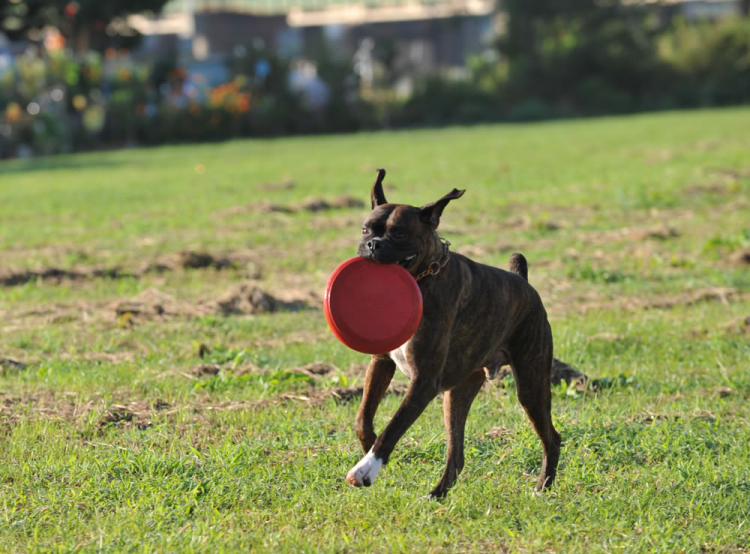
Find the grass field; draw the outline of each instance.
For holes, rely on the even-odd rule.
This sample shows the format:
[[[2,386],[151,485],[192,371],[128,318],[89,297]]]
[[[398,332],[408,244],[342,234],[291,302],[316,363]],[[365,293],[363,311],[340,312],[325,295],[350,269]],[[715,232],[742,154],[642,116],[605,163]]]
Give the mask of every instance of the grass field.
[[[750,108],[560,122],[258,141],[89,154],[0,163],[0,546],[0,551],[74,551],[210,552],[254,549],[272,551],[750,551]],[[541,460],[541,447],[517,400],[511,376],[488,384],[476,400],[467,426],[466,469],[444,502],[419,500],[437,483],[443,468],[445,448],[440,399],[432,404],[408,433],[373,487],[354,490],[343,479],[361,455],[352,427],[367,357],[347,349],[328,332],[321,308],[321,291],[332,268],[355,253],[370,187],[379,166],[387,167],[386,194],[390,201],[424,205],[457,186],[468,192],[444,212],[440,231],[456,251],[504,268],[513,251],[524,252],[553,326],[555,355],[600,382],[597,390],[563,383],[553,389],[553,417],[564,444],[555,488],[541,496],[531,495]],[[406,379],[398,375],[375,420],[381,429],[400,402]]]

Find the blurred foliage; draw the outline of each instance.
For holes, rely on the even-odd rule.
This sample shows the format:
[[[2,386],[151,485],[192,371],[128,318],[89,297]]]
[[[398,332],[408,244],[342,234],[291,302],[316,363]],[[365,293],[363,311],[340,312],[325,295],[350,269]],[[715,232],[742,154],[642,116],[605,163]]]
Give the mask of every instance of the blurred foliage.
[[[706,22],[696,25],[691,25],[679,20],[674,28],[661,37],[659,44],[661,57],[678,73],[680,85],[675,94],[682,105],[704,106],[734,104],[746,102],[750,99],[750,19],[727,20],[716,23]]]
[[[0,28],[13,40],[21,40],[26,38],[30,31],[52,27],[58,29],[64,38],[73,43],[71,46],[79,52],[91,49],[102,51],[108,47],[132,47],[137,41],[137,33],[126,24],[125,17],[130,14],[148,12],[159,13],[168,0],[48,0],[43,2],[38,0],[0,0]]]
[[[505,2],[509,15],[508,31],[498,43],[499,52],[509,61],[508,78],[504,87],[509,104],[516,105],[534,100],[547,105],[559,115],[581,115],[624,112],[662,107],[668,96],[667,87],[675,72],[659,57],[655,38],[660,30],[653,12],[641,6],[624,6],[618,2],[602,2],[591,0],[544,1],[529,3],[519,0]]]
[[[592,0],[548,0],[531,3],[520,0],[509,0],[503,4],[509,15],[507,33],[496,43],[500,58],[476,57],[468,60],[469,78],[459,81],[437,76],[428,77],[400,112],[390,118],[395,124],[420,125],[471,123],[482,121],[525,121],[562,117],[585,116],[745,103],[750,102],[750,18],[733,18],[689,24],[679,19],[666,27],[653,8]]]
[[[134,62],[126,51],[110,48],[73,54],[74,48],[48,50],[33,48],[16,58],[10,70],[0,71],[0,157],[46,154],[106,146],[228,139],[233,137],[357,131],[362,129],[477,123],[487,121],[518,121],[744,103],[750,101],[750,18],[736,18],[702,23],[666,22],[654,8],[595,0],[539,1],[507,0],[508,28],[494,49],[468,59],[461,77],[438,74],[414,78],[413,92],[408,96],[396,91],[397,82],[408,76],[396,61],[396,44],[386,41],[374,48],[378,70],[374,86],[363,87],[351,61],[321,45],[301,62],[279,57],[262,48],[246,47],[226,59],[227,83],[209,84],[200,70],[180,66],[174,53],[149,64]],[[161,1],[133,3],[76,2],[75,18],[116,18],[131,7],[159,9]],[[27,3],[0,1],[0,10],[7,10]],[[50,3],[45,9],[63,11],[71,4]],[[28,21],[36,21],[29,10]]]

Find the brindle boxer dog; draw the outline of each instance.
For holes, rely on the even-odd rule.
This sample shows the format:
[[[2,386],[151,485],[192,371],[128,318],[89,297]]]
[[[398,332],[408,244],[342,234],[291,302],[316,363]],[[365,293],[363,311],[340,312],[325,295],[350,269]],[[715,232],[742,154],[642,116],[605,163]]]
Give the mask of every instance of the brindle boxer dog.
[[[380,169],[371,193],[373,211],[364,223],[358,255],[382,263],[399,263],[417,279],[423,298],[423,315],[417,331],[409,341],[390,353],[373,356],[367,370],[362,401],[356,418],[355,431],[366,454],[349,472],[346,478],[352,486],[371,486],[383,464],[387,464],[395,445],[432,400],[442,391],[445,427],[447,434],[447,463],[442,477],[429,496],[442,498],[454,484],[464,465],[464,428],[471,404],[486,380],[494,378],[502,365],[510,364],[515,379],[518,397],[542,442],[543,454],[541,473],[535,490],[540,491],[553,484],[562,440],[552,424],[550,378],[553,350],[551,330],[540,296],[527,282],[527,262],[521,254],[512,254],[511,272],[477,263],[459,254],[451,253],[436,233],[443,210],[450,201],[460,198],[466,191],[455,189],[436,201],[421,207],[387,203],[382,186],[385,171]],[[373,418],[397,367],[411,380],[410,387],[395,415],[379,436],[374,433]]]

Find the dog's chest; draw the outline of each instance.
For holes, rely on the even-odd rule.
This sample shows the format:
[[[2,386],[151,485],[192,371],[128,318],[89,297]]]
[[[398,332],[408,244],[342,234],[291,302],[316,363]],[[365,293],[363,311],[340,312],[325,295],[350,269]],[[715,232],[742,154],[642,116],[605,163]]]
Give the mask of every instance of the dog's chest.
[[[407,360],[407,350],[410,341],[408,341],[398,348],[390,352],[390,356],[397,366],[402,373],[410,379],[412,378],[412,374],[410,365]]]

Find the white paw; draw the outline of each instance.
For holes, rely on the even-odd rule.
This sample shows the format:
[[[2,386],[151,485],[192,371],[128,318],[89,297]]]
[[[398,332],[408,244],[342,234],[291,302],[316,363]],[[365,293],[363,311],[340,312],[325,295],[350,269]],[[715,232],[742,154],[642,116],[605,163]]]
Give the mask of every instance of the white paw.
[[[374,482],[379,471],[383,464],[382,460],[376,457],[371,450],[348,472],[346,479],[348,483],[356,487],[369,486]]]

